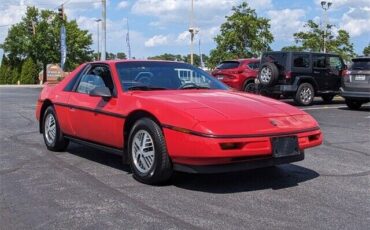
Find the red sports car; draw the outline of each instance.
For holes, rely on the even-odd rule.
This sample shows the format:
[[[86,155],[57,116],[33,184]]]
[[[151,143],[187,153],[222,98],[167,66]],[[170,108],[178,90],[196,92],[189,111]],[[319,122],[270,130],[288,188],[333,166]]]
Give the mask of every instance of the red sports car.
[[[123,155],[123,161],[130,164],[135,178],[144,183],[153,184],[162,182],[170,178],[173,170],[195,173],[206,173],[232,171],[268,166],[304,160],[304,149],[322,144],[323,137],[318,124],[309,114],[282,102],[256,95],[233,91],[207,73],[191,65],[184,63],[160,61],[108,61],[83,64],[57,85],[45,85],[37,102],[36,114],[47,149],[54,151],[62,151],[67,148],[69,140]]]
[[[250,58],[252,59],[244,59],[229,61],[225,61],[220,63],[212,73],[213,76],[227,85],[237,90],[248,92],[255,92],[255,80],[257,76],[258,71],[260,62],[260,59],[256,59]]]

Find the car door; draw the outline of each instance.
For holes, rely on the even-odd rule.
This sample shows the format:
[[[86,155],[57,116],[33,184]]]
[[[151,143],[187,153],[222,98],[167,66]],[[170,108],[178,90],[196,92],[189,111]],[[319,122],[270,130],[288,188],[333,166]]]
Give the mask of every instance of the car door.
[[[81,76],[79,81],[76,85],[70,96],[68,101],[69,109],[69,121],[73,132],[73,136],[80,139],[118,148],[122,148],[123,142],[123,116],[117,113],[118,99],[113,79],[108,65],[98,64],[93,64],[90,69]],[[88,95],[94,88],[103,86],[107,87],[111,90],[112,97],[108,99],[96,96]]]
[[[320,91],[325,91],[329,89],[328,84],[329,70],[327,66],[327,58],[325,54],[314,54],[312,55],[313,69],[313,76],[318,85],[319,92]]]
[[[330,54],[327,58],[328,68],[328,75],[327,80],[328,90],[335,91],[339,91],[339,90],[341,83],[341,78],[342,72],[344,69],[344,64],[339,56],[331,55]]]

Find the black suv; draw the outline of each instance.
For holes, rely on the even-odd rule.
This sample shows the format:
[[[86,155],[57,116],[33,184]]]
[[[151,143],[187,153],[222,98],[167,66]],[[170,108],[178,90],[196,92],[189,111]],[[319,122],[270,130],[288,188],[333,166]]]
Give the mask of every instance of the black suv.
[[[341,92],[341,96],[345,98],[345,102],[350,109],[358,109],[365,103],[370,102],[370,56],[365,57],[360,57],[352,59],[353,64],[351,66],[348,71],[343,78],[342,83],[342,87],[340,88]]]
[[[345,72],[346,66],[340,56],[333,54],[305,52],[265,52],[262,56],[257,82],[260,93],[278,98],[282,95],[285,97],[293,97],[296,103],[300,105],[311,105],[315,96],[321,96],[326,103],[331,102],[334,96],[340,93],[339,90],[341,83],[341,77]]]

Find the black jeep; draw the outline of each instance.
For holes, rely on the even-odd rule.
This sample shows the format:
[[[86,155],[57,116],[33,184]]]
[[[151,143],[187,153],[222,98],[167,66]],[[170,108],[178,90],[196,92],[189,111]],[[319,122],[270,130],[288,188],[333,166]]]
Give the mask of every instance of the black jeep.
[[[285,97],[293,97],[296,103],[300,105],[311,105],[315,96],[321,96],[326,103],[330,103],[335,95],[340,94],[339,89],[341,85],[341,76],[345,73],[346,67],[341,57],[335,54],[304,52],[265,52],[262,56],[261,63],[257,80],[258,88],[261,94],[268,95],[278,99],[282,95]]]

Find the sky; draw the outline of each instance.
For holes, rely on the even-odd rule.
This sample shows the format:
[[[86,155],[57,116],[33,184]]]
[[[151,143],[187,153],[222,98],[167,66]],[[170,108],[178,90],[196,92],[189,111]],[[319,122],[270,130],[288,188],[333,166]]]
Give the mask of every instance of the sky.
[[[167,53],[180,54],[184,55],[189,53],[190,35],[188,31],[190,18],[191,0],[107,0],[107,51],[115,53],[120,52],[128,53],[128,49],[126,44],[127,18],[129,22],[131,50],[132,56],[137,58],[144,59],[151,56]],[[293,33],[303,30],[303,26],[307,20],[312,19],[319,23],[322,23],[323,11],[320,4],[321,0],[247,0],[250,6],[255,9],[258,15],[270,19],[271,29],[275,39],[271,45],[274,50],[280,50],[283,46],[294,45]],[[57,10],[58,6],[65,2],[65,10],[68,20],[76,20],[80,28],[89,30],[93,37],[92,49],[97,50],[97,24],[95,20],[101,17],[101,0],[0,0],[0,44],[4,41],[11,24],[19,22],[24,14],[27,6],[34,6],[45,9]],[[361,54],[365,46],[370,45],[370,0],[330,0],[333,4],[328,13],[330,23],[335,24],[337,29],[344,29],[350,33],[356,53]],[[216,45],[213,39],[219,32],[220,25],[225,21],[225,16],[230,15],[232,7],[240,4],[243,0],[194,0],[194,25],[201,31],[196,35],[197,51],[200,38],[200,49],[202,53],[208,54]],[[4,52],[0,49],[0,55]]]

